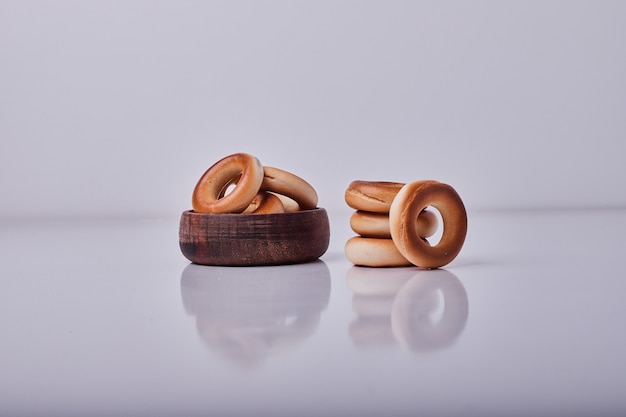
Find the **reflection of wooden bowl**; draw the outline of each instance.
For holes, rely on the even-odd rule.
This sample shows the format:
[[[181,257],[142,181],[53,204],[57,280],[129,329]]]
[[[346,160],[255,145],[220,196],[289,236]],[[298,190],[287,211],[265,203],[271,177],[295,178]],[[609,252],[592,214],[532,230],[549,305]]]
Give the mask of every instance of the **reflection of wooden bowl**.
[[[179,241],[182,254],[192,262],[197,264],[238,266],[292,264],[313,261],[323,255],[328,248],[330,236],[330,228],[327,213],[322,207],[311,210],[270,214],[209,214],[197,213],[191,210],[183,212],[180,220]]]

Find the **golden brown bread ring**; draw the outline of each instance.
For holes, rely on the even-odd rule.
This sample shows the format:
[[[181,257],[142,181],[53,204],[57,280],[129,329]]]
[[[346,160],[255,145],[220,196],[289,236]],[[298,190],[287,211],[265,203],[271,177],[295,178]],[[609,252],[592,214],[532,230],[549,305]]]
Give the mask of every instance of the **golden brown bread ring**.
[[[292,199],[284,195],[270,192],[269,193],[279,198],[282,204],[284,212],[295,212],[300,210],[300,207],[298,203]],[[226,184],[224,186],[219,196],[220,199],[225,195],[231,185],[236,185],[242,175],[237,175],[239,176],[235,177]],[[255,200],[253,200],[250,206],[244,210],[243,214],[248,214],[256,209]],[[264,193],[266,191],[259,191],[260,193]]]
[[[411,263],[400,253],[391,239],[364,238],[366,237],[355,236],[349,239],[346,243],[344,249],[346,258],[355,265],[374,267],[388,267],[411,266]]]
[[[287,171],[272,167],[265,166],[263,170],[264,174],[263,180],[260,189],[266,191],[286,196],[298,203],[300,210],[316,209],[318,202],[318,196],[314,188],[307,182],[303,179]]]
[[[426,268],[437,268],[445,265],[452,261],[458,254],[463,246],[467,231],[467,215],[463,202],[455,190],[449,185],[435,181],[417,181],[405,185],[397,194],[391,205],[389,216],[392,239],[400,253],[415,265]],[[434,207],[440,212],[443,223],[443,233],[438,244],[433,246],[419,236],[415,220],[421,211],[428,206]]]
[[[251,155],[243,153],[236,153],[223,158],[210,167],[202,176],[196,185],[192,197],[192,206],[194,211],[200,213],[240,213],[247,208],[257,193],[263,181],[263,167],[258,159]],[[227,187],[232,184],[235,178],[238,178],[236,187],[227,195],[223,195]]]
[[[355,211],[350,218],[350,225],[353,231],[364,237],[390,239],[391,235],[389,223],[389,216],[385,213],[377,213],[362,211]],[[423,210],[417,218],[417,226],[418,233],[421,238],[427,238],[431,236],[437,231],[438,225],[438,220],[436,215],[430,210]]]
[[[403,183],[377,181],[364,181],[358,180],[350,183],[345,193],[345,200],[348,205],[357,210],[379,213],[388,213],[390,208],[391,203],[398,192],[404,185]]]
[[[264,178],[267,188],[272,187],[279,189],[286,193],[297,195],[302,194],[301,199],[306,207],[310,207],[313,203],[317,206],[318,198],[316,192],[310,184],[301,178],[294,175],[289,172],[270,167],[264,167]],[[300,204],[291,197],[272,190],[269,192],[279,198],[282,203],[284,212],[292,212],[302,210]],[[230,186],[235,186],[239,181],[242,175],[238,175],[234,177],[223,186],[218,198],[224,197]],[[249,207],[242,213],[251,213],[253,208]],[[290,181],[290,185],[285,183]],[[263,183],[260,188],[263,189]],[[295,190],[298,187],[300,191]]]
[[[276,195],[263,191],[259,191],[254,198],[250,204],[241,214],[261,214],[284,213],[285,209],[281,200]]]

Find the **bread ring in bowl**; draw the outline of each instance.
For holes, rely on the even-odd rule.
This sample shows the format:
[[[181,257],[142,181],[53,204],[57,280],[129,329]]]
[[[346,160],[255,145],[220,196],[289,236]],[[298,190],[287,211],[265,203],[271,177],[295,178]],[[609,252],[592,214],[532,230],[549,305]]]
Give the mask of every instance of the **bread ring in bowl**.
[[[404,184],[395,182],[371,181],[365,181],[357,180],[350,183],[345,193],[345,200],[348,205],[357,210],[379,213],[388,213],[390,208],[391,203],[396,195]]]
[[[300,206],[296,201],[289,197],[285,195],[272,192],[268,192],[279,199],[282,204],[284,212],[294,212],[300,210]],[[225,184],[219,196],[220,199],[225,195],[228,190],[230,186],[235,186],[238,182],[242,175],[238,175]],[[243,214],[249,214],[253,212],[256,208],[260,202],[260,200],[256,201],[259,194],[255,198],[251,203],[249,207],[244,210]],[[264,191],[258,191],[261,193],[267,193]]]
[[[254,198],[250,204],[241,214],[261,214],[284,213],[285,209],[282,202],[279,197],[273,194],[263,191],[259,191]]]
[[[196,185],[192,197],[192,206],[194,211],[198,213],[240,213],[248,207],[258,192],[263,181],[263,167],[258,159],[251,155],[243,153],[236,153],[223,158],[217,162],[204,173]],[[229,194],[224,195],[226,188],[233,183],[235,178],[237,185]]]
[[[350,225],[352,230],[363,237],[390,239],[391,237],[389,219],[389,215],[385,213],[377,213],[362,211],[359,210],[353,213],[350,219]],[[438,225],[438,221],[437,217],[432,211],[425,209],[419,215],[416,220],[416,225],[418,233],[421,238],[427,238],[431,236],[437,231]]]
[[[300,211],[300,207],[298,203],[292,199],[284,195],[270,192],[270,194],[274,195],[278,198],[279,198],[282,203],[285,212],[293,212]]]
[[[318,196],[314,188],[307,182],[298,176],[286,171],[277,168],[265,166],[263,169],[264,175],[262,183],[260,187],[261,191],[267,191],[288,197],[298,203],[300,210],[305,210],[316,209],[318,202]]]
[[[409,261],[400,253],[391,239],[387,239],[367,238],[358,236],[354,236],[347,241],[344,248],[345,255],[348,260],[354,264],[359,266],[378,267],[390,267],[411,266],[411,262]]]
[[[409,183],[402,187],[392,202],[389,215],[390,227],[392,239],[400,253],[413,264],[425,268],[438,268],[451,262],[459,253],[464,243],[467,231],[467,215],[463,202],[455,190],[449,185],[435,181],[426,180]],[[422,210],[431,205],[440,212],[443,223],[443,231],[440,241],[432,247],[429,242],[420,238],[415,220]]]

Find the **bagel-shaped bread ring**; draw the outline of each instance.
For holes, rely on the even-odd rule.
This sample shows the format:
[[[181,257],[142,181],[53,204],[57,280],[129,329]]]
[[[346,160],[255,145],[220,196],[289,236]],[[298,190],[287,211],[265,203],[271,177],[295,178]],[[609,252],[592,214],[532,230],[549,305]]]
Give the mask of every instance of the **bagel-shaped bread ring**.
[[[391,237],[388,214],[382,213],[377,213],[362,211],[355,211],[350,218],[350,225],[353,231],[364,237],[390,239]],[[438,220],[436,215],[430,210],[423,210],[418,216],[416,225],[418,233],[421,238],[427,238],[431,236],[437,231],[438,225]]]
[[[318,202],[318,196],[314,188],[307,182],[303,179],[287,171],[272,167],[265,166],[263,169],[264,175],[262,183],[260,187],[261,190],[283,195],[293,200],[298,203],[300,210],[305,210],[316,209]]]
[[[299,203],[294,200],[286,195],[274,192],[269,192],[279,198],[283,206],[284,212],[293,212],[301,210]],[[241,177],[241,174],[233,178],[225,184],[223,188],[220,193],[219,198],[223,198],[230,186],[236,185]],[[242,213],[251,213],[253,209],[249,207]],[[299,177],[293,182],[305,181]],[[306,183],[305,189],[307,187],[314,188],[310,184]],[[315,193],[316,204],[317,206],[317,196],[313,188],[313,193]],[[269,167],[270,168],[270,172],[272,175],[271,171],[277,169]],[[292,175],[294,174],[286,173]]]
[[[467,214],[461,198],[451,186],[440,182],[427,180],[408,183],[397,194],[391,205],[389,216],[392,239],[400,253],[414,265],[426,268],[438,268],[451,262],[459,253],[464,243],[467,231]],[[428,241],[420,238],[415,220],[422,210],[430,205],[440,212],[443,223],[443,232],[439,243],[431,247]]]
[[[358,210],[353,213],[350,218],[350,226],[353,231],[363,237],[385,239],[391,239],[391,236],[389,226],[389,216],[385,213],[377,213]]]
[[[404,185],[404,183],[377,181],[364,181],[358,180],[350,183],[345,193],[345,200],[348,205],[357,210],[379,213],[388,213],[390,208],[391,203],[398,192]]]
[[[347,241],[344,249],[346,258],[355,265],[361,266],[378,267],[390,267],[411,266],[412,264],[400,253],[391,239],[387,239],[367,238],[358,236],[354,236]]]
[[[236,153],[223,158],[210,167],[202,176],[196,185],[192,197],[192,206],[194,211],[200,213],[240,213],[248,207],[258,192],[263,180],[263,167],[258,159],[251,155],[243,153]],[[225,189],[233,183],[233,179],[239,177],[237,185],[230,193],[224,196]]]
[[[263,191],[259,191],[254,198],[250,204],[241,214],[261,214],[284,213],[285,211],[284,207],[280,199],[276,195]]]
[[[286,212],[293,212],[300,211],[300,207],[298,203],[292,199],[284,195],[270,192],[270,194],[274,195],[279,198],[283,205],[285,213]]]

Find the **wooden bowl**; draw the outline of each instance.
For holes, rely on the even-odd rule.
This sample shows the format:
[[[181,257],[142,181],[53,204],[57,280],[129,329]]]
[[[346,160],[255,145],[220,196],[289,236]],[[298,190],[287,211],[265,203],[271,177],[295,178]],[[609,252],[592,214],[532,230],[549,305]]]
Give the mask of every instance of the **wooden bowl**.
[[[189,210],[182,213],[179,231],[179,243],[183,255],[193,263],[205,265],[245,266],[292,264],[312,261],[317,259],[325,253],[328,248],[330,236],[330,228],[327,213],[322,207],[311,210],[271,214],[203,214]]]

